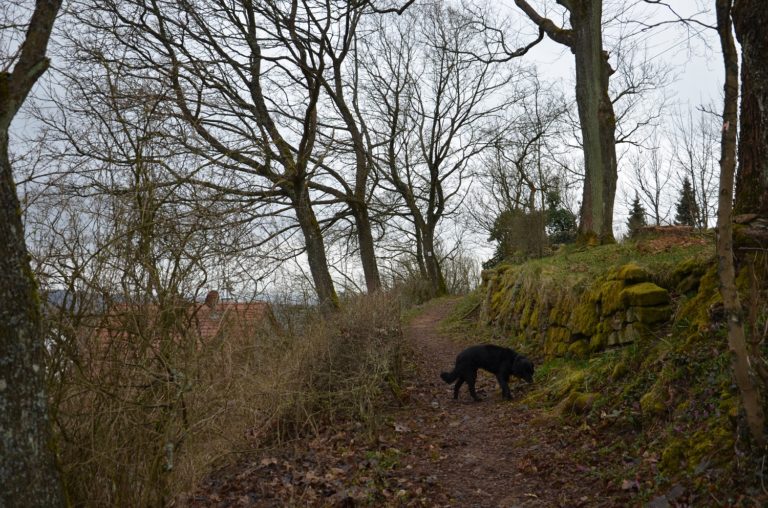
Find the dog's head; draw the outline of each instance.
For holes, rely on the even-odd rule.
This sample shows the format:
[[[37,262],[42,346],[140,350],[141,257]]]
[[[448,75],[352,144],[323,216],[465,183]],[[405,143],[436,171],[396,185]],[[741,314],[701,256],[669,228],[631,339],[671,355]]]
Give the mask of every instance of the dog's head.
[[[529,383],[533,382],[534,367],[531,361],[527,358],[525,356],[519,355],[515,360],[513,364],[512,374],[519,378],[524,380]]]

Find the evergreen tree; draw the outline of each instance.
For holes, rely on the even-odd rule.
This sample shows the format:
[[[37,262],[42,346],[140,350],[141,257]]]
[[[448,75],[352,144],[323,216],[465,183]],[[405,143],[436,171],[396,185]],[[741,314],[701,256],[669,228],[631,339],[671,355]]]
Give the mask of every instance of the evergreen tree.
[[[688,177],[684,177],[683,184],[681,191],[679,200],[676,206],[676,210],[675,223],[678,225],[696,226],[699,214],[698,207],[691,183]]]
[[[555,244],[564,243],[571,243],[575,240],[577,232],[577,221],[575,215],[562,205],[562,198],[556,182],[546,195],[547,205],[547,221],[546,228],[550,242]]]
[[[639,199],[637,192],[629,210],[629,217],[627,223],[629,237],[632,238],[636,236],[641,228],[647,225],[646,218],[646,211]]]

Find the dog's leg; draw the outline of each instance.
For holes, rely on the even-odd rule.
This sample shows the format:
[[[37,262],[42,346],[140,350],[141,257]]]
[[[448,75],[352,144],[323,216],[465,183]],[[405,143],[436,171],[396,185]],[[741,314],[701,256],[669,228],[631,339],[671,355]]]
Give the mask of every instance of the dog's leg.
[[[508,383],[508,376],[500,372],[496,377],[502,392],[503,399],[512,400],[510,389]]]
[[[482,400],[476,393],[475,388],[475,384],[477,375],[477,371],[469,373],[466,377],[466,382],[467,382],[470,394],[473,399],[478,402]]]
[[[464,378],[460,376],[456,382],[454,386],[454,399],[458,399],[460,386],[461,387],[462,386],[464,382]]]

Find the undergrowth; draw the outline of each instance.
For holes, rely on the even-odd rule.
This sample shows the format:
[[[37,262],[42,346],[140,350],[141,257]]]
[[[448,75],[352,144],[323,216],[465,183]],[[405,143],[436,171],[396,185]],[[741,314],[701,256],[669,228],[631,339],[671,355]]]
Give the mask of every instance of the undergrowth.
[[[182,334],[148,339],[133,335],[128,328],[109,336],[84,326],[72,331],[68,349],[52,350],[51,360],[54,425],[60,467],[70,504],[81,506],[161,506],[191,487],[215,465],[232,461],[232,455],[319,432],[339,423],[354,421],[373,432],[378,424],[377,408],[388,391],[396,389],[400,381],[401,339],[399,304],[392,295],[379,294],[347,300],[338,314],[328,317],[305,309],[292,311],[292,321],[277,329],[256,329],[221,335],[209,341]]]

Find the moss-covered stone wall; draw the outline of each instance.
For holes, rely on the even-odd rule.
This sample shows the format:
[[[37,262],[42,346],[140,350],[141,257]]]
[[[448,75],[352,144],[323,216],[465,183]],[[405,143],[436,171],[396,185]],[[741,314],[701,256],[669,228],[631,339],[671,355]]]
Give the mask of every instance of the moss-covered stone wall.
[[[558,286],[556,281],[545,284],[533,274],[508,265],[483,272],[483,287],[485,294],[482,311],[486,323],[508,334],[522,337],[526,342],[538,345],[547,357],[570,355],[582,357],[610,346],[632,343],[642,337],[652,336],[674,315],[668,290],[651,281],[651,274],[638,264],[630,263],[609,269],[590,284],[583,287]]]

